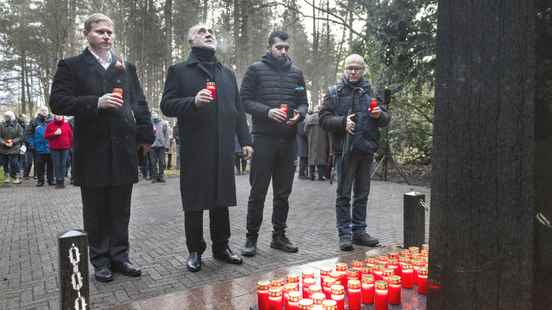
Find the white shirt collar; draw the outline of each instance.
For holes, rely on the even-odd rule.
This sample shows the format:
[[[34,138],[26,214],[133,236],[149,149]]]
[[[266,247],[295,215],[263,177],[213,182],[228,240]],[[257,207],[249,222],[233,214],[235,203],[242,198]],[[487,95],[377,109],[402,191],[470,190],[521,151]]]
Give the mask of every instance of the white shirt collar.
[[[88,49],[98,62],[105,70],[111,65],[112,61],[112,53],[110,52],[109,51],[108,56],[106,60],[105,60],[100,57],[90,48],[88,48]]]

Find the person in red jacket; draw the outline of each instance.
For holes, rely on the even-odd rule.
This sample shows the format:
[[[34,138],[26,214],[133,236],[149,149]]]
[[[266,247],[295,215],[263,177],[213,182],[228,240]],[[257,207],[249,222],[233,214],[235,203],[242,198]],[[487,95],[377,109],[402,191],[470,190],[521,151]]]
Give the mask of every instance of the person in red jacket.
[[[64,181],[66,167],[66,163],[68,159],[69,151],[71,149],[73,142],[73,134],[72,129],[69,123],[65,121],[64,117],[60,115],[55,115],[53,120],[48,125],[45,132],[45,137],[48,141],[48,145],[50,150],[54,168],[54,176],[56,180],[56,188],[65,188]]]

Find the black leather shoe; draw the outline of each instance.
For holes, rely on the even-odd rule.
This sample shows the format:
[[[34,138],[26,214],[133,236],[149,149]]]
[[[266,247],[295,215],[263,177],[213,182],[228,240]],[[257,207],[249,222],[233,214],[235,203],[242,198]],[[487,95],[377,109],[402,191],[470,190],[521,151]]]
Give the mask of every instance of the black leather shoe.
[[[378,239],[371,237],[368,233],[364,232],[360,233],[353,233],[353,237],[352,240],[353,244],[364,246],[374,247],[378,245],[379,241]]]
[[[201,270],[201,255],[197,252],[191,252],[187,260],[186,265],[188,270],[192,272],[197,272]]]
[[[95,279],[100,282],[109,282],[113,280],[113,275],[111,271],[108,267],[101,267],[96,269],[95,270]]]
[[[215,252],[213,253],[213,257],[218,260],[223,261],[227,263],[239,265],[243,263],[242,259],[239,255],[235,254],[231,251],[229,247],[225,247],[227,248],[220,252]]]
[[[277,233],[273,233],[272,240],[270,247],[276,249],[289,253],[294,253],[298,252],[298,247],[294,246],[282,231]]]
[[[130,277],[137,277],[141,276],[141,271],[140,269],[129,262],[126,262],[122,263],[113,263],[112,266],[113,271]]]
[[[247,238],[244,247],[241,252],[242,255],[248,257],[252,257],[256,255],[257,245],[256,247],[257,241],[258,240],[251,238]]]

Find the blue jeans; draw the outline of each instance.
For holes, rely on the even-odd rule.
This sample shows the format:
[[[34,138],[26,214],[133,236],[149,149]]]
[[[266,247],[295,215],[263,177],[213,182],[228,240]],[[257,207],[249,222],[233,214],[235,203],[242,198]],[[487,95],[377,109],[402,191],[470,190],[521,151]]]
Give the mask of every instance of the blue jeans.
[[[337,187],[336,210],[337,228],[339,236],[348,238],[352,237],[352,233],[361,233],[365,231],[366,227],[366,216],[367,202],[370,189],[370,172],[373,156],[371,155],[364,155],[356,153],[349,153],[342,157],[339,153],[336,157]],[[351,193],[352,189],[354,193],[351,213]]]
[[[10,177],[15,178],[18,176],[20,170],[19,165],[19,154],[0,154],[2,158],[4,173],[6,177]]]
[[[57,184],[63,184],[66,171],[66,165],[69,153],[69,150],[51,150],[50,152],[53,164],[54,172],[54,176]]]

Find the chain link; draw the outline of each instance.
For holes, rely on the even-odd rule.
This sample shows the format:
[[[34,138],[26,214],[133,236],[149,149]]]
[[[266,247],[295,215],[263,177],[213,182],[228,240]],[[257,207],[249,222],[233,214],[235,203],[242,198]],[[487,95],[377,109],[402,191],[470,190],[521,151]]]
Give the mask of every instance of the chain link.
[[[428,212],[430,208],[430,203],[425,201],[426,200],[419,200],[419,207],[423,208],[426,212]]]
[[[79,269],[80,256],[81,256],[79,249],[73,243],[69,250],[69,260],[72,265],[73,269],[73,273],[71,276],[71,282],[73,290],[77,292],[77,297],[74,302],[74,310],[84,310],[88,307],[85,298],[81,294],[80,290],[83,286],[83,278],[81,273]]]

